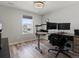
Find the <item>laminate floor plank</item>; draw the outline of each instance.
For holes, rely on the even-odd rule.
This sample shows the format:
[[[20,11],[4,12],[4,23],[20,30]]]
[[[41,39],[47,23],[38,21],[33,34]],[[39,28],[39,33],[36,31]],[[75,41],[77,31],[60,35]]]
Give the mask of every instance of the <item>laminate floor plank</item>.
[[[57,52],[53,51],[49,53],[48,50],[48,49],[52,48],[56,48],[50,44],[47,40],[41,40],[41,45],[40,43],[41,47],[42,52],[43,51],[42,55],[37,49],[34,48],[37,47],[37,40],[35,41],[31,41],[18,44],[15,45],[11,45],[10,48],[10,56],[13,58],[54,58]],[[69,53],[73,58],[78,58],[79,56],[79,54]],[[59,58],[68,58],[68,57],[60,53],[58,57]]]

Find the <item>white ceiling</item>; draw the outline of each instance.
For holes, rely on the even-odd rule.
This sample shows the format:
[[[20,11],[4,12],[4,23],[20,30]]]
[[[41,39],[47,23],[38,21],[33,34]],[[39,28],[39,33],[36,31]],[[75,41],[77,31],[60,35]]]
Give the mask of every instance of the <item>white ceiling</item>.
[[[76,4],[78,4],[79,2],[77,1],[78,2],[74,1],[45,1],[46,6],[44,8],[40,9],[34,8],[33,3],[34,5],[34,1],[0,1],[0,5],[11,7],[17,8],[23,10],[27,11],[41,15],[46,14],[52,11],[54,11],[60,8],[62,8]]]

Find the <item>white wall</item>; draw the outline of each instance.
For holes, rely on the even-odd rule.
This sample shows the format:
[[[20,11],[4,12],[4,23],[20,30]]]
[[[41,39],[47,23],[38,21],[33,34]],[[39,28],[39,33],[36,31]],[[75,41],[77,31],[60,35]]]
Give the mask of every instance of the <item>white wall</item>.
[[[74,35],[74,29],[79,29],[79,4],[76,4],[65,8],[63,8],[60,10],[52,11],[52,13],[48,14],[44,16],[43,15],[42,21],[43,19],[43,24],[47,18],[51,19],[49,20],[50,22],[63,23],[71,23],[71,30],[67,32],[73,33]]]
[[[9,41],[9,43],[12,43],[25,40],[35,39],[34,35],[35,36],[34,34],[35,34],[35,26],[36,24],[40,24],[41,22],[41,16],[31,13],[20,10],[12,8],[1,6],[0,7],[0,24],[1,22],[3,26],[2,29],[3,27],[2,37],[5,38],[3,37],[8,37]],[[22,35],[22,27],[21,20],[23,15],[32,16],[33,17],[34,27],[34,32],[33,34]]]

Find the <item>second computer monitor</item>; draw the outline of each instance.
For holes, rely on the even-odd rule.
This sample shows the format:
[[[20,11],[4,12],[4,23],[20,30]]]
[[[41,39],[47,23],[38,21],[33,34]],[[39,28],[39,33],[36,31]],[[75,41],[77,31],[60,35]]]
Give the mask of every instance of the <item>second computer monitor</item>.
[[[70,30],[70,23],[58,23],[58,30]]]

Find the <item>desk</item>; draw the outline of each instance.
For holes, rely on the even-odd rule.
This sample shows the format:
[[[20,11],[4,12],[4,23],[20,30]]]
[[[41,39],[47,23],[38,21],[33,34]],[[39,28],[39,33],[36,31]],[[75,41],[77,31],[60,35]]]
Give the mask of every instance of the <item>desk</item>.
[[[73,36],[73,39],[71,40],[72,42],[72,51],[75,52],[79,53],[79,47],[78,49],[79,45],[79,36],[69,33],[63,33],[60,32],[56,33],[51,33],[51,34],[64,35],[69,36]],[[45,35],[49,33],[45,32],[37,32],[36,35],[38,39],[38,46],[36,48],[41,54],[42,52],[42,51],[40,47],[40,37],[41,35]],[[76,47],[76,45],[77,45],[77,46]]]
[[[79,36],[75,36],[74,39],[74,52],[79,53]]]
[[[38,46],[35,48],[41,53],[43,53],[40,47],[40,36],[42,35],[46,35],[48,33],[46,32],[38,32],[37,31],[36,36],[38,39],[37,38],[38,42]]]

